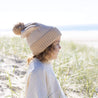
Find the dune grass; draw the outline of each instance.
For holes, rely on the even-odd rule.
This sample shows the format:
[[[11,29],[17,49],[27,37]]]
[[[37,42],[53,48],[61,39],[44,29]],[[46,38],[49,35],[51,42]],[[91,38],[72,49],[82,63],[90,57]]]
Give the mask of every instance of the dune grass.
[[[72,42],[62,42],[61,44],[62,48],[58,58],[54,63],[54,69],[60,82],[62,87],[65,92],[67,91],[65,90],[69,91],[69,94],[67,95],[70,95],[70,91],[71,91],[75,92],[79,94],[79,96],[85,96],[83,97],[79,97],[82,98],[93,98],[93,96],[98,94],[98,90],[97,92],[98,86],[98,49],[95,49],[91,47],[88,47],[85,45],[76,44]]]
[[[98,49],[96,49],[92,47],[87,47],[86,45],[82,45],[74,43],[75,42],[62,41],[61,44],[62,49],[61,50],[59,53],[57,60],[56,60],[52,62],[54,70],[58,79],[60,83],[62,88],[67,95],[70,96],[70,92],[72,92],[77,93],[80,97],[81,98],[93,98],[93,97],[98,95]],[[5,37],[1,37],[3,38],[0,38],[0,54],[11,56],[14,56],[20,58],[18,59],[22,59],[26,60],[31,53],[31,52],[25,40],[18,37],[9,38]]]

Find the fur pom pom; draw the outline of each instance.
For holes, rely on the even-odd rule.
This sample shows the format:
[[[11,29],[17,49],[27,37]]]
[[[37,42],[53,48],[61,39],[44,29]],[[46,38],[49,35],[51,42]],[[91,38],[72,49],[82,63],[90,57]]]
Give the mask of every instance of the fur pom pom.
[[[24,23],[20,23],[16,24],[13,28],[13,32],[17,35],[21,35],[21,31],[25,28]]]

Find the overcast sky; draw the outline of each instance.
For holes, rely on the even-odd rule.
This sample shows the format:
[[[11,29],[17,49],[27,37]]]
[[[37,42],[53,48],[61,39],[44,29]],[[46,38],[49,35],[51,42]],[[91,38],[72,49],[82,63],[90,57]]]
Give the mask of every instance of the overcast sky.
[[[87,24],[98,24],[98,0],[0,0],[0,29],[5,28],[10,28],[15,24],[18,22],[22,22],[26,23],[31,22],[38,22],[49,25],[55,25],[53,26],[60,25],[70,25]]]

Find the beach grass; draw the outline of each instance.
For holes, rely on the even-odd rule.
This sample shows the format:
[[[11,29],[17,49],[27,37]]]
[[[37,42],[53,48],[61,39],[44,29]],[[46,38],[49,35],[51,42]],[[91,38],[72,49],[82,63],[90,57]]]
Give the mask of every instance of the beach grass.
[[[98,95],[98,49],[96,49],[92,47],[88,47],[85,45],[78,44],[71,41],[61,41],[61,47],[62,47],[59,53],[57,60],[56,60],[52,62],[54,71],[55,71],[57,78],[60,83],[61,86],[63,90],[69,97],[70,98],[74,98],[71,94],[72,92],[75,93],[81,97],[79,98],[93,98],[93,97]],[[31,54],[31,52],[27,44],[25,39],[22,39],[18,37],[11,37],[13,38],[5,37],[1,37],[0,40],[0,54],[3,55],[10,56],[14,56],[16,60],[16,58],[18,58],[22,60],[27,60],[27,59]],[[11,86],[11,81],[10,84],[9,82],[10,86]],[[10,75],[9,78],[10,80]]]

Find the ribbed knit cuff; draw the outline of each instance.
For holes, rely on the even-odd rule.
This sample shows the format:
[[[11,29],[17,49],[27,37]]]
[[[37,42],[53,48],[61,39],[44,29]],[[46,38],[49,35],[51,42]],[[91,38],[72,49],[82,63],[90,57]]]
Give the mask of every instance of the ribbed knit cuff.
[[[56,28],[54,28],[52,29],[41,38],[30,46],[31,52],[32,50],[33,55],[37,55],[42,52],[55,41],[57,37],[61,36],[61,35],[60,31]]]

